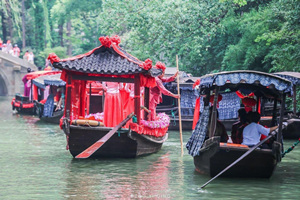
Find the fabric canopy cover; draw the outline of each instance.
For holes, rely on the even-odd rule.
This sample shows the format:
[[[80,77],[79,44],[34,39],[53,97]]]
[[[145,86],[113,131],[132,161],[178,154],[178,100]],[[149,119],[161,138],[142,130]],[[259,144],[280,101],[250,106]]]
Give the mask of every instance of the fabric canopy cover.
[[[300,85],[300,73],[298,72],[276,72],[278,73],[273,73],[276,75],[286,79],[290,81],[295,85]]]
[[[261,85],[267,87],[273,84],[275,88],[279,91],[286,92],[290,92],[291,90],[291,82],[286,79],[270,74],[262,72],[246,70],[242,70],[238,71],[233,71],[210,74],[203,76],[200,79],[200,87],[210,87],[214,84],[218,86],[222,86],[226,84],[227,83],[237,84],[243,82],[243,83],[252,84],[259,82]]]
[[[65,86],[66,84],[66,82],[60,79],[61,75],[61,73],[58,74],[51,75],[47,75],[41,76],[40,77],[33,79],[33,84],[34,84],[38,87],[44,89],[48,85],[59,86],[57,87],[61,86]]]

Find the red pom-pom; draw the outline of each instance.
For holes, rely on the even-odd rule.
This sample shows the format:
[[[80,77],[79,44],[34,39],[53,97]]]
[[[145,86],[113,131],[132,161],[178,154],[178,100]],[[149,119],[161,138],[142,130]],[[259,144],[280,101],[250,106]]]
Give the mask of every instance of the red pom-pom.
[[[54,62],[59,62],[60,60],[60,58],[54,53],[50,53],[47,59],[50,60],[50,61],[53,65]]]
[[[111,42],[116,43],[114,44],[119,45],[121,41],[120,37],[118,35],[114,35],[116,36],[113,36],[110,38]]]
[[[109,48],[110,47],[112,42],[110,38],[107,36],[105,37],[103,36],[99,38],[99,40],[103,46]]]
[[[165,71],[166,68],[164,63],[158,61],[155,66],[157,69],[161,69],[161,70]]]
[[[242,104],[243,102],[244,106],[251,106],[251,107],[256,105],[256,100],[253,98],[246,97],[242,99]]]
[[[200,85],[200,79],[197,79],[195,83],[193,85],[193,90],[196,86]]]
[[[139,66],[146,70],[150,70],[152,67],[152,60],[150,59],[146,59],[145,62],[144,62]]]

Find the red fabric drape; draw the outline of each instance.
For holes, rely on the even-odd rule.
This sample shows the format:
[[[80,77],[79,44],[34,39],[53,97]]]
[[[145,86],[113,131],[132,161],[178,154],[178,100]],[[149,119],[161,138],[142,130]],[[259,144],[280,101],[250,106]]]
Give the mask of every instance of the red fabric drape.
[[[200,98],[199,96],[196,100],[194,112],[193,124],[192,129],[194,130],[197,123],[199,119],[200,107]]]
[[[38,87],[37,86],[33,84],[33,91],[32,92],[33,96],[33,100],[38,100]]]
[[[149,135],[156,137],[161,137],[165,135],[166,135],[167,131],[168,131],[168,127],[162,128],[150,128],[146,126],[142,125],[139,125],[135,123],[130,123],[129,125],[131,130],[137,132],[138,134]]]
[[[261,114],[261,99],[259,97],[259,102],[258,106],[259,104],[258,109],[258,113]]]

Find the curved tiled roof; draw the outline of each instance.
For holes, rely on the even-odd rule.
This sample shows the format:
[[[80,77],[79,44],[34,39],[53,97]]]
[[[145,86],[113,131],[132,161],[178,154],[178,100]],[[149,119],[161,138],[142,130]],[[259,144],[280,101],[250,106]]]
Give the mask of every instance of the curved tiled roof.
[[[66,59],[59,60],[58,62],[53,62],[53,66],[60,69],[64,70],[68,70],[86,73],[105,74],[115,75],[136,74],[140,73],[147,74],[152,76],[156,76],[160,74],[162,70],[158,70],[153,68],[148,71],[138,65],[144,63],[126,52],[117,45],[113,45],[109,48],[101,46],[85,54]]]

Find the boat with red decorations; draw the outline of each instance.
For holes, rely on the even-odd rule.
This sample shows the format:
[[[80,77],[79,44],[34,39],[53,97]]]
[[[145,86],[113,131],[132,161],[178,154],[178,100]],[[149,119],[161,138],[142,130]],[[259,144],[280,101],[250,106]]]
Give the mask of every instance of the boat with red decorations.
[[[58,74],[47,75],[41,76],[34,79],[33,79],[32,83],[39,88],[39,89],[44,90],[44,99],[40,101],[34,101],[35,105],[36,114],[37,114],[41,121],[49,122],[50,123],[59,124],[60,120],[63,115],[64,100],[65,82],[60,79],[61,73],[56,73]]]
[[[148,59],[146,63],[139,60],[125,51],[119,45],[121,39],[117,36],[112,37],[100,37],[101,46],[95,48],[88,53],[65,59],[60,59],[54,54],[49,54],[48,58],[54,67],[62,70],[62,78],[66,83],[66,89],[64,115],[60,124],[66,135],[67,139],[67,147],[74,158],[82,158],[82,153],[89,154],[83,158],[89,157],[93,158],[110,157],[134,157],[154,153],[160,150],[168,135],[168,130],[169,120],[168,116],[162,113],[158,114],[156,121],[148,121],[147,108],[149,108],[149,87],[156,86],[155,77],[163,73],[160,69],[152,68],[152,61]],[[133,99],[134,105],[132,109],[135,116],[130,122],[131,115],[125,119],[126,114],[122,113],[124,121],[118,121],[117,126],[111,126],[106,124],[106,107],[112,110],[117,106],[112,103],[104,106],[104,110],[98,109],[103,105],[99,98],[92,98],[91,92],[86,91],[93,91],[90,85],[91,81],[96,81],[99,85],[107,83],[119,83],[123,85],[129,84],[133,85],[134,96]],[[108,99],[106,90],[105,95],[101,94],[106,99]],[[125,111],[123,107],[115,112]],[[89,151],[90,147],[94,150]],[[122,102],[122,106],[126,103]]]
[[[195,167],[197,172],[207,174],[213,177],[222,172],[221,176],[230,177],[235,177],[268,178],[272,175],[276,167],[277,163],[281,161],[283,148],[282,145],[282,134],[283,124],[282,124],[284,112],[286,94],[291,91],[291,82],[286,79],[266,73],[246,70],[244,71],[236,71],[215,73],[206,75],[200,78],[199,84],[197,87],[204,102],[200,117],[192,134],[186,146],[189,152],[193,157]],[[232,144],[231,140],[220,142],[220,136],[216,136],[219,122],[217,122],[217,105],[220,99],[219,94],[223,92],[237,92],[249,97],[251,93],[258,103],[263,99],[273,100],[274,104],[274,110],[276,111],[277,101],[281,102],[280,117],[278,122],[279,128],[274,132],[270,133],[266,140],[272,137],[268,144],[268,148],[258,148],[255,146],[251,148],[238,142]],[[277,119],[277,113],[274,113],[271,126],[275,126]],[[253,106],[253,111],[259,112],[259,104],[254,105],[250,104]],[[225,168],[238,160],[240,160],[233,167]],[[210,108],[210,103],[212,106],[212,111]],[[212,99],[212,103],[209,101]]]
[[[23,95],[19,94],[16,94],[12,101],[11,100],[12,110],[16,110],[18,113],[27,114],[34,114],[36,113],[34,101],[39,101],[43,100],[43,91],[37,87],[37,86],[32,83],[32,80],[41,76],[49,75],[54,74],[61,73],[57,71],[47,70],[43,70],[45,71],[39,71],[31,72],[25,75],[22,80],[24,84],[24,93]]]

